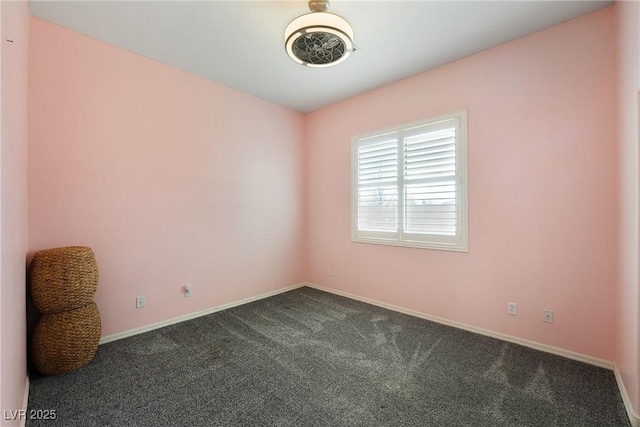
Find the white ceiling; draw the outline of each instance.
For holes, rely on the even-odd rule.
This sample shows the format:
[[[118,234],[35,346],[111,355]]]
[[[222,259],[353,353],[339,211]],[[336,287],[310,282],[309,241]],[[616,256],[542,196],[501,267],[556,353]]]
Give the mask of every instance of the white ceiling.
[[[330,11],[346,18],[354,28],[357,50],[345,62],[329,68],[311,68],[298,65],[289,58],[284,49],[284,29],[295,17],[309,12],[307,0],[271,1],[48,1],[30,1],[30,11],[32,15],[150,58],[190,72],[303,113],[310,112],[350,97],[560,23],[610,5],[612,1],[553,0],[549,1],[372,1],[332,0]]]

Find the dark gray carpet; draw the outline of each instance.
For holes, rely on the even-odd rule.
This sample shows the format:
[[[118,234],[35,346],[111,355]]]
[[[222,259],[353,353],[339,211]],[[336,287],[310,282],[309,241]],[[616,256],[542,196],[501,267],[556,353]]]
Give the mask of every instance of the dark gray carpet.
[[[52,377],[32,376],[28,409],[56,409],[56,421],[29,420],[27,426],[334,426],[577,426],[581,427],[630,426],[612,371],[607,370],[387,310],[309,288],[304,288],[101,346],[93,362],[76,371]]]

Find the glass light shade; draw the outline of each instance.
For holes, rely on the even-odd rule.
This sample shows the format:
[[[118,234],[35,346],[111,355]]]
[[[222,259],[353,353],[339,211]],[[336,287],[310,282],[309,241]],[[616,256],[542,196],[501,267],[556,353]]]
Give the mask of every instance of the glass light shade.
[[[335,65],[345,60],[354,50],[353,41],[353,29],[345,19],[337,15],[326,12],[313,12],[301,16],[292,21],[285,30],[285,47],[288,54],[293,60],[303,65],[313,67],[325,67]],[[304,47],[305,51],[301,56],[300,47]]]

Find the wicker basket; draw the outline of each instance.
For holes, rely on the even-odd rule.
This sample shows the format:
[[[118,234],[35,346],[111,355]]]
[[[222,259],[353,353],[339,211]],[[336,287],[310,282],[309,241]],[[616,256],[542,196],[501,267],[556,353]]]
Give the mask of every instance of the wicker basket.
[[[83,307],[92,301],[98,285],[98,267],[93,251],[88,247],[75,246],[44,250],[37,252],[34,256],[29,269],[31,294],[35,305],[40,312],[44,314],[58,313]]]
[[[32,339],[33,362],[37,370],[44,375],[52,375],[70,371],[80,367],[92,360],[97,350],[101,333],[101,325],[100,314],[96,304],[92,302],[84,307],[77,309],[60,313],[44,315],[39,319],[35,327]]]

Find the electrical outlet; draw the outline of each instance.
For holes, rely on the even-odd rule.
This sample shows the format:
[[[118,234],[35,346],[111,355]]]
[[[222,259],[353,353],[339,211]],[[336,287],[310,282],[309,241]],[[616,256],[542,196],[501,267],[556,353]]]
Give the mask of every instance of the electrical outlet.
[[[508,314],[511,315],[516,316],[517,314],[517,304],[513,302],[509,302],[508,305]]]
[[[334,268],[330,267],[327,270],[327,275],[329,276],[333,276],[333,269]]]
[[[191,297],[191,285],[192,284],[188,283],[183,287],[184,295],[184,297],[187,298]]]
[[[543,322],[549,323],[553,323],[553,311],[550,309],[544,309],[543,312]]]
[[[143,308],[145,304],[145,300],[144,296],[138,296],[140,297],[136,297],[136,309]]]

